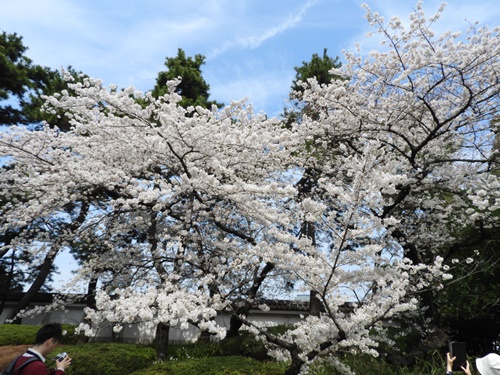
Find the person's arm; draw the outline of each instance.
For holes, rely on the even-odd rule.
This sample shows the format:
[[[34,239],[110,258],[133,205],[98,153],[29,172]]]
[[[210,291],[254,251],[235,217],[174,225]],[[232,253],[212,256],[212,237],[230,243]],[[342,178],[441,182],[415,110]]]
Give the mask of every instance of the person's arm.
[[[450,356],[450,353],[447,353],[447,358],[446,375],[453,375],[453,373],[452,369],[453,363],[456,358],[455,356],[453,357]],[[470,365],[468,361],[467,361],[465,367],[461,366],[461,369],[464,371],[465,375],[473,375],[471,374]]]
[[[56,375],[60,375],[65,373],[66,368],[70,366],[72,359],[69,355],[65,355],[67,356],[60,360],[57,360],[56,363],[56,369],[54,373]]]
[[[448,351],[447,356],[446,374],[447,375],[453,375],[453,373],[452,369],[453,363],[456,358],[455,356],[453,357],[451,357],[449,352]]]
[[[471,375],[471,373],[469,361],[466,361],[466,365],[465,367],[461,366],[462,369],[466,375]]]

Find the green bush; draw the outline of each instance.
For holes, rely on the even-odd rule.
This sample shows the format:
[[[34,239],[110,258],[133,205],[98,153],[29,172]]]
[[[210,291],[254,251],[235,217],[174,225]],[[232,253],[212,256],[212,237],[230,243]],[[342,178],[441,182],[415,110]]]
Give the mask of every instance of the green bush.
[[[194,342],[196,343],[173,344],[169,344],[168,351],[168,358],[178,360],[194,358],[203,358],[219,356],[223,356],[223,351],[218,343],[208,342]]]
[[[66,371],[67,375],[85,375],[89,374],[96,375],[120,375],[129,374],[137,370],[144,369],[152,365],[156,359],[156,353],[153,347],[133,344],[103,343],[87,343],[76,345],[62,345],[57,348],[57,352],[67,351],[72,358],[72,363],[68,370]],[[49,367],[54,363],[46,362]]]
[[[18,325],[6,324],[2,324],[0,327],[0,346],[11,345],[26,345],[33,344],[35,336],[37,331],[40,327],[34,326]]]
[[[248,332],[242,332],[240,337],[219,343],[207,343],[203,342],[173,345],[169,345],[168,360],[163,363],[157,363],[155,349],[150,346],[115,343],[96,343],[76,344],[78,337],[74,336],[74,326],[63,326],[68,333],[63,342],[47,360],[47,366],[54,367],[54,361],[50,359],[57,353],[67,351],[74,361],[67,371],[67,375],[143,375],[246,375],[282,375],[289,364],[269,361],[259,361],[254,358],[266,352],[263,343],[254,339]],[[348,364],[355,373],[366,375],[411,375],[415,374],[440,375],[444,373],[444,354],[437,351],[418,361],[413,367],[390,365],[384,359],[363,355],[346,355],[341,358],[342,362]],[[0,325],[0,346],[13,345],[32,344],[39,327],[19,325]],[[326,356],[311,365],[309,375],[341,375],[330,363]]]
[[[262,362],[250,358],[236,357],[213,357],[208,358],[172,361],[167,361],[163,363],[157,363],[146,369],[136,371],[132,375],[227,375],[282,375],[286,367],[282,363]]]
[[[246,331],[241,331],[239,336],[227,339],[222,340],[220,343],[220,347],[224,356],[239,356],[248,357],[262,361],[270,359],[267,353],[267,350],[264,343],[261,341],[256,339],[253,334]]]
[[[344,355],[341,359],[344,364],[348,365],[353,372],[357,374],[372,375],[414,375],[418,374],[433,375],[440,375],[444,374],[445,366],[444,358],[437,356],[429,361],[419,361],[413,366],[400,366],[388,363],[382,358],[377,358],[367,355]],[[311,365],[309,375],[343,375],[343,373],[337,370],[327,358],[322,358]]]
[[[0,324],[0,346],[13,345],[29,345],[34,343],[37,331],[42,327],[40,326],[23,325],[11,324]],[[61,326],[66,333],[62,342],[65,344],[75,344],[78,340],[78,336],[74,334],[76,326],[65,324]]]

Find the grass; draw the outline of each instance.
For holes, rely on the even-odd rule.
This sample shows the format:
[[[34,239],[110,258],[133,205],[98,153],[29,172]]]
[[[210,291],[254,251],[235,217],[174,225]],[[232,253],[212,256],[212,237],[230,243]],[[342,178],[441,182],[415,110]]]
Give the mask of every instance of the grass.
[[[282,375],[286,367],[284,363],[268,362],[261,362],[251,358],[237,357],[229,356],[231,357],[213,357],[189,359],[169,361],[162,363],[157,363],[148,368],[133,373],[133,375],[195,375]]]
[[[72,326],[64,327],[69,333],[53,354],[66,351],[73,359],[73,364],[66,370],[66,375],[171,375],[282,375],[286,369],[287,363],[279,363],[268,360],[257,360],[261,355],[261,348],[244,338],[239,342],[229,342],[231,350],[228,351],[227,344],[207,343],[193,343],[169,346],[168,360],[162,363],[156,361],[156,352],[152,346],[131,344],[109,343],[92,343],[78,344],[78,338],[73,334]],[[425,361],[421,361],[412,367],[390,365],[381,358],[375,358],[368,356],[344,356],[342,362],[348,364],[355,373],[365,375],[442,375],[444,371],[444,359],[440,353],[435,352]],[[3,370],[14,357],[23,353],[32,341],[39,327],[12,325],[0,325],[0,370]],[[321,362],[314,363],[310,368],[309,375],[341,375],[325,357]],[[46,363],[51,368],[55,364],[50,355]]]

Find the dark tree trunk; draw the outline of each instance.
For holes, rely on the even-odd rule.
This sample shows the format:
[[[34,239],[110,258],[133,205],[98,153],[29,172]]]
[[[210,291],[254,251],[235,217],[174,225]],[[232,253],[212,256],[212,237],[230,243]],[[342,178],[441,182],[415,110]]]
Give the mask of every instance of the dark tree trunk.
[[[87,301],[87,307],[94,309],[96,308],[96,302],[95,297],[97,289],[98,277],[92,277],[88,284],[87,291],[86,299]],[[89,342],[89,337],[84,335],[83,335],[79,338],[78,342],[81,343],[85,343]],[[83,323],[90,323],[84,315],[83,319]]]
[[[226,333],[226,337],[227,339],[235,337],[237,337],[239,333],[239,330],[243,324],[241,320],[235,315],[231,315],[230,322],[230,326]],[[248,316],[248,311],[247,314]]]
[[[203,330],[200,335],[198,339],[198,341],[205,342],[210,342],[211,335],[209,331],[205,330]]]
[[[290,365],[286,370],[284,374],[285,375],[299,375],[302,367],[305,362],[305,361],[300,358],[299,355],[298,350],[295,344],[293,344],[293,346],[288,348],[292,360]]]
[[[151,246],[150,249],[151,254],[154,260],[154,266],[159,276],[160,275],[165,275],[166,271],[162,263],[158,257],[157,253],[159,242],[157,236],[158,215],[155,211],[151,211],[150,216],[150,224],[147,232],[148,240]],[[167,357],[169,335],[170,325],[161,322],[157,324],[154,342],[157,358],[160,361],[165,361]]]
[[[27,292],[10,315],[8,319],[13,320],[13,324],[21,324],[21,319],[16,317],[20,312],[22,310],[28,307],[34,299],[45,282],[51,271],[54,261],[59,250],[60,245],[57,238],[45,258],[37,276]],[[78,228],[83,222],[89,209],[89,204],[86,202],[81,202],[81,207],[77,218],[72,222],[62,227],[59,233],[72,232]]]
[[[285,375],[299,375],[300,373],[301,368],[304,363],[299,357],[292,359],[292,361],[290,365],[286,370],[284,374]]]
[[[86,294],[87,302],[87,306],[93,309],[97,308],[96,307],[96,300],[95,298],[97,290],[98,277],[92,277],[92,278],[89,282],[87,289],[87,296]]]
[[[237,317],[242,315],[246,318],[248,315],[252,305],[247,299],[242,306],[237,309],[235,314],[231,315],[230,322],[230,326],[226,333],[226,338],[237,337],[239,330],[243,324],[242,321]],[[257,292],[269,273],[275,268],[275,264],[268,261],[258,276],[254,280],[252,287],[251,287],[247,296],[252,300],[257,296]]]
[[[310,290],[309,313],[309,315],[319,317],[321,312],[321,302],[319,298],[317,297],[318,293],[317,291]]]
[[[165,324],[163,323],[159,323],[156,328],[155,340],[154,343],[156,351],[157,359],[160,361],[165,361],[167,357],[169,334],[170,325]]]
[[[45,282],[51,271],[57,252],[52,250],[46,256],[37,276],[32,284],[29,289],[16,306],[11,313],[7,319],[12,320],[12,324],[21,324],[21,318],[16,317],[22,310],[28,307],[32,302]]]
[[[0,313],[1,315],[4,309],[8,296],[8,295],[11,290],[11,287],[13,279],[14,272],[15,258],[15,251],[12,251],[12,254],[10,262],[10,268],[8,272],[6,273],[5,278],[5,292],[2,296],[2,299],[0,305]]]

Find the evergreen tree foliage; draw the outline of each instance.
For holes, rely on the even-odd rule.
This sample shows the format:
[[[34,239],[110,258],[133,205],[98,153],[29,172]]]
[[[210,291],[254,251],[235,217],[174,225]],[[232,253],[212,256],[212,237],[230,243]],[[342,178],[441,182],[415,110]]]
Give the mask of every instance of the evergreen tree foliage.
[[[16,100],[21,100],[23,96],[31,86],[30,71],[32,62],[25,54],[27,47],[22,43],[22,38],[16,34],[8,34],[3,31],[0,35],[0,125],[13,124],[21,122],[23,117],[21,110],[13,105]]]
[[[42,109],[45,102],[44,96],[49,96],[67,89],[67,81],[60,71],[34,64],[26,54],[28,47],[23,44],[22,37],[15,34],[10,34],[3,32],[0,36],[0,125],[25,125],[31,128],[40,128],[45,121],[52,127],[56,127],[62,131],[67,131],[70,127],[69,121],[62,110],[57,113],[47,113]],[[81,81],[83,75],[69,66],[65,73],[70,74],[74,81]]]
[[[162,96],[168,92],[167,82],[181,77],[181,81],[176,89],[176,93],[183,97],[179,104],[184,108],[200,106],[204,108],[209,108],[213,105],[219,107],[223,105],[215,101],[209,101],[209,92],[210,86],[205,80],[202,75],[201,67],[205,62],[205,56],[197,54],[193,57],[188,57],[182,49],[178,49],[178,53],[176,57],[167,57],[165,64],[167,70],[159,73],[152,93],[154,97]]]
[[[341,64],[338,57],[333,58],[327,55],[327,48],[324,48],[323,55],[321,58],[318,54],[313,54],[311,60],[307,62],[303,60],[302,65],[294,68],[296,74],[291,87],[290,97],[293,98],[297,97],[299,98],[304,91],[304,87],[302,83],[307,83],[307,79],[314,78],[320,84],[328,84],[334,78],[339,77],[336,75],[331,73],[331,70],[340,68]]]
[[[20,103],[23,116],[23,123],[35,129],[40,129],[45,123],[53,128],[57,128],[61,131],[70,131],[71,125],[65,111],[55,111],[48,112],[44,110],[45,97],[61,92],[64,90],[71,92],[72,90],[68,88],[68,80],[70,76],[72,82],[81,82],[84,76],[81,72],[77,71],[70,66],[66,68],[63,72],[46,67],[36,65],[31,68],[32,85],[33,89],[28,92],[22,99]]]
[[[285,107],[282,116],[286,126],[290,126],[294,122],[300,122],[303,115],[314,116],[315,110],[306,104],[302,99],[303,94],[305,90],[310,84],[309,80],[313,80],[321,85],[330,83],[332,79],[340,78],[339,76],[331,73],[331,70],[340,68],[341,64],[338,57],[334,58],[328,56],[326,47],[321,58],[318,54],[313,54],[310,61],[303,61],[301,66],[294,67],[296,74],[291,86],[289,95],[290,105]]]

